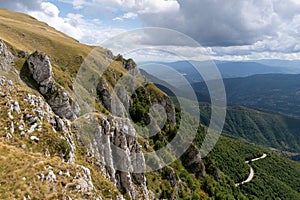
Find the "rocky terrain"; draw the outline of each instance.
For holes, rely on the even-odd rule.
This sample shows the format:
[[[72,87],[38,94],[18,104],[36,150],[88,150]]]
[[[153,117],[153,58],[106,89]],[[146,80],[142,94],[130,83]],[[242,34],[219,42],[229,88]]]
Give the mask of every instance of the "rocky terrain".
[[[133,152],[137,153],[141,152],[141,147],[135,138],[136,134],[134,129],[129,120],[112,116],[98,115],[96,129],[88,136],[84,133],[80,133],[80,122],[75,123],[75,131],[73,131],[72,124],[79,114],[79,108],[75,101],[71,99],[70,95],[63,87],[56,83],[53,77],[52,66],[49,57],[36,51],[28,56],[24,67],[28,67],[29,72],[27,80],[33,79],[33,84],[37,89],[40,94],[27,92],[23,85],[16,85],[11,80],[7,80],[4,76],[0,78],[1,86],[1,95],[2,103],[7,109],[2,110],[2,119],[9,125],[3,128],[5,138],[9,142],[15,138],[24,142],[21,146],[25,151],[28,147],[28,142],[32,142],[38,146],[48,142],[52,150],[43,149],[46,157],[53,157],[56,153],[60,157],[62,162],[73,167],[76,172],[71,182],[75,190],[82,192],[82,197],[101,199],[101,196],[97,196],[97,192],[93,193],[95,189],[90,171],[87,167],[77,164],[75,155],[77,150],[76,145],[79,141],[88,148],[86,153],[88,160],[97,159],[95,164],[101,168],[100,175],[111,181],[113,185],[121,191],[128,194],[130,198],[135,199],[143,198],[148,199],[148,191],[146,187],[146,180],[144,174],[135,174],[127,172],[123,172],[115,169],[113,157],[110,147],[110,142],[123,149],[128,153]],[[51,184],[57,184],[57,177],[64,176],[71,177],[70,172],[59,171],[57,174],[51,165],[44,167],[46,171],[36,176],[37,180],[43,181],[47,181]],[[3,59],[3,66],[10,65],[13,61],[13,55],[1,39],[1,55]],[[53,133],[60,135],[57,139],[60,146],[56,147],[50,141],[45,141],[43,133],[49,135]],[[132,167],[130,155],[126,155],[128,159],[118,163],[120,166],[125,165],[126,169]],[[64,193],[64,197],[68,197],[68,183],[66,183],[65,190],[60,191]],[[107,146],[103,146],[102,139],[108,141]],[[89,143],[83,139],[84,136],[88,137]],[[38,151],[33,148],[33,152]],[[88,117],[84,118],[89,121]],[[92,116],[90,120],[94,120]]]
[[[143,76],[132,59],[126,59],[121,55],[114,56],[111,51],[82,44],[27,15],[0,9],[0,103],[0,199],[150,199],[249,199],[245,184],[237,188],[234,184],[248,176],[249,168],[244,160],[260,155],[261,151],[257,148],[227,139],[222,139],[210,155],[202,160],[199,149],[208,129],[201,125],[194,127],[184,126],[181,120],[183,114],[186,121],[196,121],[178,106],[174,106],[169,96],[160,90]],[[193,143],[181,157],[166,165],[165,161],[169,160],[177,150],[170,148],[159,155],[154,152],[164,147],[176,136],[180,125],[184,133],[188,134],[197,129],[197,134]],[[290,188],[291,198],[298,197],[297,183],[290,184],[291,178],[283,179],[279,177],[274,183]],[[286,178],[298,173],[298,165],[285,160],[292,169]],[[279,160],[270,153],[267,159]],[[256,175],[249,184],[256,184],[255,180]],[[262,174],[259,170],[255,169],[255,173]]]
[[[153,116],[146,111],[154,104],[161,104],[166,110],[165,115],[168,126],[163,127],[165,131],[154,138],[154,142],[161,140],[167,142],[168,132],[175,129],[176,123],[175,110],[169,97],[143,78],[133,60],[124,58],[120,55],[114,57],[110,51],[100,49],[97,53],[99,59],[88,66],[88,70],[93,70],[98,65],[110,65],[100,78],[94,79],[94,73],[89,77],[82,79],[91,81],[95,87],[94,93],[86,88],[86,82],[79,86],[83,93],[76,94],[76,84],[70,85],[75,79],[67,73],[62,74],[59,66],[62,61],[52,54],[52,59],[47,54],[34,49],[31,54],[27,49],[14,49],[1,39],[0,43],[1,79],[1,121],[4,125],[1,129],[1,146],[8,152],[18,151],[17,156],[11,160],[12,169],[18,171],[17,175],[12,171],[5,176],[4,180],[13,174],[14,178],[10,182],[4,181],[0,184],[3,191],[1,198],[21,198],[28,199],[32,198],[97,199],[109,198],[114,199],[154,199],[160,196],[159,192],[152,191],[148,185],[146,175],[146,162],[157,162],[157,168],[165,163],[158,157],[146,161],[142,152],[146,151],[153,152],[155,147],[149,143],[151,142],[140,137],[128,111],[133,109],[137,119],[144,123],[151,121],[150,128],[157,130],[161,128]],[[205,175],[205,168],[198,149],[193,146],[186,154],[188,161],[183,164],[199,177]],[[166,167],[157,173],[163,173],[173,190],[172,199],[177,197],[179,189],[183,187],[177,174],[172,167]],[[95,95],[96,103],[88,106],[83,99],[85,93]],[[17,182],[21,179],[24,183],[16,193],[13,182]],[[9,156],[2,154],[1,159],[7,160],[11,157],[9,152]],[[139,101],[143,101],[141,109],[135,105]],[[28,163],[29,170],[23,169],[24,163]],[[0,171],[6,173],[6,169],[1,165]],[[81,66],[78,70],[87,70]],[[55,65],[50,61],[55,59]],[[3,192],[8,189],[11,193]],[[135,98],[130,97],[133,92]]]

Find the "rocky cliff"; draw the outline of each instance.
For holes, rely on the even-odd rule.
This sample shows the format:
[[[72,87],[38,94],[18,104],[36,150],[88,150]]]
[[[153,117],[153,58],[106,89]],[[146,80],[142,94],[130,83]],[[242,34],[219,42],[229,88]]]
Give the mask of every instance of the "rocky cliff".
[[[134,61],[130,59],[126,60],[121,56],[114,57],[110,55],[108,59],[120,65],[125,71],[120,72],[113,68],[109,68],[99,80],[96,88],[98,101],[106,110],[105,114],[98,111],[81,116],[79,106],[74,97],[72,90],[65,88],[56,82],[50,58],[46,54],[35,51],[22,57],[21,79],[26,83],[14,83],[3,76],[0,80],[2,88],[2,99],[5,99],[5,104],[8,108],[7,113],[2,113],[7,117],[6,126],[3,134],[10,141],[17,136],[26,141],[21,146],[26,153],[28,142],[33,143],[39,147],[30,147],[35,152],[40,152],[47,158],[59,157],[62,165],[72,166],[74,173],[69,176],[68,171],[58,170],[52,165],[43,166],[46,171],[41,172],[37,177],[42,182],[47,181],[47,187],[58,187],[57,184],[65,174],[69,177],[65,184],[65,188],[58,189],[71,197],[74,191],[80,191],[83,198],[100,198],[105,195],[97,190],[99,186],[95,184],[95,177],[90,170],[96,170],[97,175],[111,182],[112,186],[130,199],[153,199],[157,195],[147,188],[146,177],[144,173],[146,169],[145,159],[143,153],[143,147],[138,141],[138,135],[130,117],[130,110],[135,109],[137,101],[131,95],[137,97],[142,95],[142,101],[146,99],[145,107],[150,108],[156,104],[162,105],[166,110],[165,116],[168,123],[175,126],[175,111],[171,101],[168,96],[158,90],[153,89],[154,86],[146,82],[141,75]],[[0,40],[1,65],[3,69],[13,67],[18,59],[18,54],[9,49],[4,42]],[[170,184],[176,188],[180,188],[179,179],[174,170],[170,167],[163,170],[170,180]],[[187,157],[190,161],[186,164],[192,168],[201,166],[201,157],[191,160],[196,150],[194,148]],[[147,123],[153,121],[152,126],[159,130],[159,125],[149,113],[140,117]],[[19,88],[25,88],[30,87],[20,94]],[[144,141],[143,145],[149,146],[149,141]],[[82,152],[82,156],[78,156],[78,151]],[[174,192],[173,197],[175,198],[178,192]],[[123,198],[119,194],[114,197]],[[79,164],[84,160],[85,165]],[[48,135],[51,139],[47,138],[44,134]],[[73,190],[70,185],[75,185]],[[140,109],[135,112],[142,112]],[[126,77],[122,75],[126,73]]]
[[[91,191],[95,191],[91,173],[88,167],[77,164],[76,152],[77,152],[76,146],[83,145],[86,152],[86,160],[92,160],[93,158],[97,160],[95,165],[99,168],[99,174],[111,181],[113,185],[125,194],[131,199],[149,199],[146,184],[146,179],[144,174],[134,174],[132,169],[137,163],[130,159],[130,152],[141,153],[141,147],[137,141],[135,130],[129,120],[125,118],[121,118],[99,114],[97,118],[98,120],[93,131],[90,135],[86,135],[87,131],[81,128],[80,119],[76,120],[79,114],[79,109],[69,92],[56,82],[53,77],[52,65],[48,56],[37,51],[28,56],[23,66],[29,72],[26,79],[23,78],[29,86],[37,89],[40,95],[32,94],[26,90],[22,91],[18,88],[25,88],[17,83],[17,87],[11,80],[7,80],[4,76],[0,78],[1,99],[7,108],[3,113],[7,126],[2,130],[5,137],[10,141],[19,136],[22,140],[31,141],[42,147],[43,154],[47,157],[52,157],[58,152],[62,162],[66,162],[66,165],[78,166],[74,175],[73,180],[69,182],[74,184],[74,190],[81,191],[83,196],[87,198],[101,198],[101,196],[94,195]],[[54,166],[48,165],[46,171],[38,175],[40,182],[47,181],[49,188],[50,183],[57,184],[59,177],[64,176],[64,171],[55,172]],[[16,58],[10,51],[2,40],[0,40],[1,54],[1,67],[11,67],[13,62]],[[57,132],[62,134],[61,141],[58,146],[55,146],[55,139],[48,149],[45,143],[50,141],[46,141],[44,134],[51,134]],[[113,154],[110,144],[120,148],[126,153],[121,161],[117,159],[116,154]],[[20,146],[25,150],[28,148],[26,142]],[[89,118],[85,117],[85,123],[90,123]],[[44,130],[45,125],[49,128]],[[68,193],[67,188],[64,192]],[[139,160],[143,160],[142,156]]]

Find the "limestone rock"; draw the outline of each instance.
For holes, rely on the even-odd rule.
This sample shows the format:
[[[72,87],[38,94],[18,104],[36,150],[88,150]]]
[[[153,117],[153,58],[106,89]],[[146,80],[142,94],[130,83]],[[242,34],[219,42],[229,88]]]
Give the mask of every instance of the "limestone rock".
[[[122,55],[121,56],[120,54],[116,56],[115,60],[118,61],[122,62],[123,65],[125,69],[129,71],[137,67],[136,63],[131,59],[124,59]]]
[[[99,84],[97,86],[97,94],[99,97],[101,101],[105,108],[107,108],[109,111],[111,108],[111,99],[112,99],[111,95],[109,91],[109,87],[108,84],[105,79],[101,78],[103,79],[100,79]]]
[[[52,65],[51,65],[49,57],[37,51],[36,51],[32,54],[31,54],[27,61],[28,66],[29,70],[32,75],[34,80],[40,85],[43,81],[47,80],[52,79],[53,72],[52,71]]]
[[[30,138],[32,141],[39,142],[39,138],[35,136],[30,136]]]
[[[11,65],[14,59],[14,56],[7,47],[6,45],[0,37],[0,39],[0,68],[1,70],[6,72],[10,70],[11,70]]]
[[[141,147],[136,138],[137,134],[129,119],[110,116],[101,115],[100,122],[96,120],[100,119],[91,115],[87,115],[85,118],[86,122],[76,125],[79,127],[77,135],[79,140],[86,146],[90,156],[96,158],[101,166],[105,167],[106,171],[102,173],[108,178],[122,191],[129,194],[132,199],[138,199],[142,196],[143,199],[149,199],[148,192],[146,185],[146,179],[144,174],[139,172],[145,169],[145,162]],[[89,124],[86,128],[85,124]],[[139,190],[135,189],[137,188],[142,188]]]
[[[30,74],[34,80],[38,84],[38,88],[39,92],[43,95],[54,112],[56,114],[63,118],[66,118],[72,120],[76,119],[76,113],[79,113],[79,106],[71,106],[77,104],[71,98],[69,93],[65,89],[55,82],[53,78],[52,66],[49,57],[37,51],[33,52],[26,61],[28,66]]]
[[[52,170],[50,169],[47,176],[46,175],[46,180],[50,182],[51,183],[57,182],[56,181],[56,176]]]
[[[167,167],[163,168],[164,177],[167,177],[170,182],[171,186],[173,187],[177,186],[177,185],[179,182],[179,178],[174,170],[170,167],[166,166]]]

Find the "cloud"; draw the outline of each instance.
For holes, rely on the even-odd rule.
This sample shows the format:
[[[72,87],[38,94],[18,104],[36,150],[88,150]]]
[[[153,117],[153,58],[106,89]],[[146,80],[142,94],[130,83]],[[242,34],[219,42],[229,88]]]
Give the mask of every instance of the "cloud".
[[[145,13],[141,12],[137,12],[140,18],[146,26],[169,28],[183,33],[191,37],[206,47],[212,47],[208,52],[215,58],[233,59],[276,58],[285,58],[287,59],[296,58],[300,51],[300,0],[289,0],[285,1],[277,0],[267,0],[257,1],[247,0],[243,1],[235,0],[230,1],[204,0],[200,1],[188,0],[178,0],[179,9],[175,9],[171,12]],[[184,46],[179,38],[175,41],[166,35],[161,34],[157,34],[157,37],[151,37],[147,42],[152,45],[172,45]]]
[[[86,0],[73,0],[72,5],[73,3],[73,8],[76,9],[82,9],[84,7],[85,1]]]
[[[54,4],[49,2],[45,2],[40,0],[25,1],[21,0],[16,0],[8,1],[0,0],[1,6],[8,9],[12,10],[26,13],[44,22],[60,31],[65,33],[70,36],[73,37],[83,43],[95,45],[95,44],[99,44],[108,38],[120,33],[124,32],[125,29],[110,27],[100,23],[102,22],[98,19],[86,19],[84,15],[80,14],[68,13],[65,17],[60,16],[60,11],[58,7]],[[76,0],[72,2],[77,9],[78,9],[86,3],[88,3],[83,0]],[[132,17],[134,16],[127,15],[124,17]]]
[[[29,1],[19,0],[0,0],[1,7],[10,9],[27,13],[65,33],[79,40],[84,43],[100,45],[102,41],[127,30],[123,28],[114,27],[110,20],[118,20],[135,19],[145,26],[168,28],[183,33],[197,41],[207,49],[210,55],[216,58],[248,59],[256,57],[267,56],[273,57],[275,56],[293,58],[300,52],[300,0],[263,0],[259,1],[247,0],[242,1],[238,0],[219,1],[217,0],[203,0],[199,1],[191,0],[81,0],[58,0],[62,3],[69,3],[74,8],[74,13],[69,13],[62,16],[59,9],[55,3],[44,0],[33,0]],[[159,31],[155,33],[146,32],[144,37],[136,37],[128,38],[128,43],[132,42],[138,45],[151,46],[157,46],[170,45],[180,49],[186,54],[190,53],[191,58],[197,58],[196,51],[191,50],[192,44],[187,44],[186,40],[182,40],[180,36],[174,38]],[[104,21],[98,16],[105,16],[109,21]],[[95,18],[91,20],[91,15]],[[162,57],[160,52],[158,56]]]
[[[129,12],[127,13],[126,13],[123,15],[122,16],[113,18],[114,21],[119,20],[119,21],[123,21],[125,19],[135,19],[138,15],[135,13]]]
[[[0,0],[0,4],[2,8],[5,8],[11,10],[19,11],[21,12],[25,10],[39,10],[41,9],[40,4],[41,4],[41,0],[32,0],[28,1],[20,0],[8,0],[10,1],[4,0]]]
[[[36,18],[41,21],[45,22],[51,26],[77,39],[80,39],[84,34],[83,32],[78,26],[80,22],[83,22],[82,17],[83,16],[77,15],[68,14],[65,18],[59,16],[60,12],[60,11],[57,6],[49,2],[41,2],[40,5],[40,10],[33,10],[27,11],[28,14]]]
[[[141,14],[141,18],[147,25],[152,26],[164,27],[174,29],[186,34],[206,46],[221,46],[244,45],[251,44],[256,41],[264,38],[265,36],[274,35],[276,32],[279,21],[278,17],[273,8],[271,0],[263,0],[258,2],[249,0],[241,1],[237,0],[227,1],[221,1],[203,0],[199,1],[189,0],[177,0],[180,5],[180,9],[172,14],[159,13],[155,15],[147,14]]]
[[[175,11],[179,9],[179,5],[177,1],[175,0],[142,0],[144,1],[138,0],[94,0],[94,4],[97,5],[97,4],[102,6],[103,5],[107,7],[111,7],[120,9],[124,10],[133,11],[137,13],[143,14],[144,13],[164,13],[171,12]]]

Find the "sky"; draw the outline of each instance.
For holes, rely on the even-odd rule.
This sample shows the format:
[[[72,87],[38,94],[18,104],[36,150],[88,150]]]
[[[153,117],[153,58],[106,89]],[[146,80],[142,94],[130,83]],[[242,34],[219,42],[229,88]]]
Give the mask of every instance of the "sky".
[[[116,41],[127,39],[121,43],[127,50],[136,49],[131,54],[137,60],[143,61],[152,60],[177,60],[183,57],[192,60],[200,60],[204,58],[199,54],[207,54],[211,59],[226,60],[247,60],[270,59],[300,60],[300,0],[199,0],[8,0],[0,0],[0,7],[29,14],[38,19],[86,44],[105,46],[114,37]],[[160,27],[152,31],[140,31],[148,27]],[[142,32],[147,36],[139,37]],[[172,56],[172,52],[178,56]],[[192,40],[196,43],[188,42]]]

